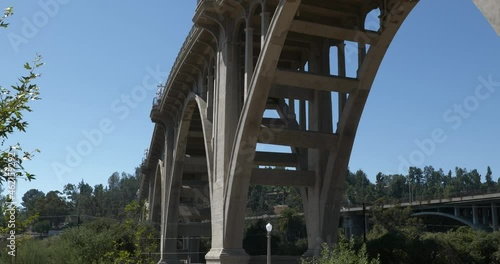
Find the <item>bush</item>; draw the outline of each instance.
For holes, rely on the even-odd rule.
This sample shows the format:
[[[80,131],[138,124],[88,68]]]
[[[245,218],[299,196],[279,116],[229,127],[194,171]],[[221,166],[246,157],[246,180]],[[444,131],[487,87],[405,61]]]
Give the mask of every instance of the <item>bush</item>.
[[[340,239],[338,243],[331,249],[327,244],[323,244],[321,253],[319,257],[308,260],[302,259],[301,264],[380,264],[379,258],[370,259],[368,255],[366,250],[366,246],[363,244],[359,250],[355,250],[354,240],[347,241],[344,239]]]
[[[75,264],[84,263],[78,260],[75,248],[61,240],[60,237],[51,237],[43,240],[35,239],[23,239],[16,250],[15,264],[58,264],[62,263],[71,264]],[[6,255],[6,251],[2,251],[0,254],[0,263],[11,263],[11,256]]]
[[[483,263],[487,264],[492,263],[500,263],[500,232],[487,233],[485,232],[473,230],[467,227],[460,227],[459,229],[445,233],[429,233],[423,236],[423,239],[432,241],[437,244],[434,263]]]

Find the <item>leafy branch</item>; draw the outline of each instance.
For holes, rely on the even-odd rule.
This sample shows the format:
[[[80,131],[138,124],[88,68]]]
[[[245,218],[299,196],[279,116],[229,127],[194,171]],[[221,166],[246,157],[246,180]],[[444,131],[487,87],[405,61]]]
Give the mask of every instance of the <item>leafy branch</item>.
[[[39,100],[39,85],[32,83],[41,75],[35,72],[39,68],[45,64],[41,61],[42,57],[37,55],[32,63],[25,63],[24,68],[29,72],[24,76],[18,78],[19,83],[12,86],[8,89],[0,86],[0,145],[4,146],[5,141],[13,132],[26,132],[27,122],[23,120],[23,111],[32,112],[29,102],[35,100]],[[3,168],[0,172],[0,183],[5,180],[10,176],[21,177],[25,177],[29,180],[34,179],[34,175],[25,171],[22,163],[26,160],[30,160],[38,149],[31,152],[23,151],[19,143],[16,144],[0,152],[0,168]]]
[[[7,28],[9,24],[4,22],[5,19],[10,16],[13,15],[13,8],[11,7],[7,7],[9,8],[4,9],[4,13],[2,17],[0,17],[0,27]]]

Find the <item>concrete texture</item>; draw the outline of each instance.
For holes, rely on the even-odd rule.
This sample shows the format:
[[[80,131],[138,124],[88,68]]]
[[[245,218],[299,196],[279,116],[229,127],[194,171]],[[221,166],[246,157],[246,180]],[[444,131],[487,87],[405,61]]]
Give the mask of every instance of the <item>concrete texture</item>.
[[[496,0],[473,0],[474,4],[479,8],[489,22],[495,30],[500,37],[500,2]]]
[[[175,263],[179,259],[174,241],[180,234],[178,224],[210,222],[212,248],[206,255],[207,264],[246,264],[251,260],[242,247],[248,188],[251,183],[298,186],[301,190],[308,235],[308,255],[317,254],[321,242],[335,243],[336,239],[346,172],[358,125],[373,82],[390,43],[406,18],[418,1],[398,0],[377,1],[359,0],[316,1],[312,0],[199,0],[193,20],[195,25],[187,37],[173,66],[162,93],[152,108],[151,119],[156,123],[148,155],[143,164],[144,179],[140,199],[148,198],[150,209],[148,219],[160,225],[162,263]],[[476,0],[479,7],[498,31],[498,5],[496,1]],[[364,30],[364,17],[375,8],[380,8],[380,31]],[[291,153],[256,152],[256,143],[288,146]],[[210,200],[208,207],[196,201],[182,189],[194,190]],[[358,52],[346,58],[345,41],[358,42]],[[295,167],[295,171],[276,170],[272,172],[256,168],[263,165]],[[346,76],[347,63],[358,63],[357,76]],[[279,118],[262,118],[265,110],[277,111]],[[338,97],[338,109],[332,109],[331,96]],[[338,72],[330,74],[331,63],[338,64]],[[179,213],[179,208],[191,207],[190,214]],[[337,52],[337,61],[330,61],[330,52]],[[190,243],[184,247],[195,247],[200,243]]]

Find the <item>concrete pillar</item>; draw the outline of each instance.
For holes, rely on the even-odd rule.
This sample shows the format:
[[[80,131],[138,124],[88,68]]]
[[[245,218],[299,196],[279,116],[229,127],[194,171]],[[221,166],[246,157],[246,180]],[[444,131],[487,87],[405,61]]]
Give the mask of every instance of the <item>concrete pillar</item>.
[[[270,21],[270,13],[266,11],[265,7],[265,3],[262,4],[261,23],[261,49],[262,51],[265,41],[267,32],[269,27]]]
[[[237,68],[235,64],[236,53],[238,50],[231,41],[231,32],[227,32],[219,37],[219,41],[220,45],[217,53],[217,62],[216,66],[217,78],[215,85],[215,98],[218,98],[214,103],[215,112],[214,115],[214,160],[211,207],[211,219],[212,237],[211,250],[206,254],[205,258],[207,263],[218,264],[243,264],[248,263],[249,257],[242,247],[244,223],[244,217],[246,205],[246,193],[242,194],[244,197],[239,208],[240,212],[229,212],[234,215],[242,215],[242,217],[235,217],[235,221],[228,223],[226,221],[227,208],[225,204],[225,191],[227,183],[227,170],[232,151],[233,143],[239,117],[238,104],[239,101],[236,81]]]
[[[482,208],[482,223],[483,225],[487,225],[489,224],[488,221],[488,208]]]
[[[189,242],[188,249],[190,253],[189,254],[190,263],[200,263],[199,255],[200,249],[200,239],[196,237],[189,237]]]
[[[346,43],[342,42],[337,45],[338,59],[338,76],[341,77],[346,77],[346,70],[345,49],[345,44]],[[347,97],[345,93],[339,93],[338,96],[338,120],[340,120],[340,118],[343,112],[347,99]]]
[[[211,74],[210,73],[207,77],[207,119],[212,122],[213,120],[213,116],[214,108],[213,110],[214,100],[214,76]]]
[[[164,173],[162,184],[162,207],[161,230],[161,238],[160,249],[161,257],[159,263],[179,263],[177,256],[177,243],[176,243],[178,227],[178,211],[181,188],[182,175],[184,166],[183,161],[183,155],[179,155],[174,162],[175,151],[184,152],[183,150],[177,150],[184,148],[183,144],[179,142],[175,142],[177,131],[173,127],[167,131],[166,135]]]
[[[491,212],[492,218],[492,227],[493,231],[495,231],[499,230],[498,213],[498,209],[496,204],[494,203],[491,204],[491,208],[492,214]]]
[[[147,213],[148,215],[146,216],[148,221],[152,221],[151,214],[150,214],[153,209],[154,203],[153,205],[154,195],[154,175],[149,175],[149,184],[148,199],[149,209]]]
[[[299,129],[305,131],[307,127],[306,120],[306,104],[305,100],[300,100],[299,105]]]
[[[246,101],[248,95],[248,91],[254,68],[253,63],[253,35],[254,29],[248,25],[251,25],[251,21],[247,21],[247,26],[245,30],[246,34],[245,47],[245,70],[244,91],[244,101]]]
[[[474,206],[473,204],[472,208],[472,212],[473,222],[474,225],[478,225],[479,221],[478,220],[478,209],[475,204]]]
[[[157,173],[159,172],[155,172],[154,183],[154,187],[152,203],[150,205],[150,217],[149,217],[155,226],[158,226],[161,222],[161,176]]]
[[[299,103],[299,129],[303,131],[305,131],[307,128],[307,123],[306,125],[307,120],[306,119],[306,101],[304,100],[300,100]],[[299,70],[303,72],[304,71],[304,67],[302,64]]]
[[[460,209],[458,207],[454,207],[454,215],[458,217],[460,217]]]
[[[362,63],[363,65],[364,59],[365,59],[367,50],[366,49],[366,45],[361,43],[358,43],[358,76],[359,74],[359,68],[360,70]]]
[[[308,251],[303,255],[308,256],[317,255],[322,242],[332,242],[332,237],[324,231],[324,226],[335,224],[334,218],[327,221],[322,221],[322,216],[331,214],[328,209],[322,208],[320,202],[322,185],[316,185],[316,186],[307,188],[307,197],[304,198],[304,210],[306,222],[308,239]],[[332,133],[333,129],[332,122],[332,116],[331,93],[322,91],[315,90],[315,95],[313,100],[309,102],[309,114],[308,118],[309,126],[309,130],[328,133]],[[329,53],[330,47],[326,41],[319,41],[311,46],[311,56],[308,62],[309,72],[328,75],[330,71],[329,66]],[[329,153],[318,149],[308,149],[308,170],[316,172],[316,181],[321,182],[325,174],[327,161]],[[338,224],[338,218],[336,223]]]
[[[287,118],[293,120],[297,119],[296,118],[295,113],[295,100],[290,98],[288,102],[289,108],[289,114]]]

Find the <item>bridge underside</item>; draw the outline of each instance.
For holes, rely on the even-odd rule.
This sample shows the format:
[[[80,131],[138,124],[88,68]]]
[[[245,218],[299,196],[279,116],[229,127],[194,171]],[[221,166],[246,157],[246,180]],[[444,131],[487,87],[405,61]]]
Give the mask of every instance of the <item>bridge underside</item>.
[[[186,247],[177,245],[180,237],[196,235],[197,229],[199,237],[211,235],[211,249],[205,256],[207,263],[248,263],[249,257],[242,248],[244,220],[249,184],[297,186],[301,190],[307,227],[308,249],[305,255],[316,255],[322,242],[335,243],[345,177],[358,124],[372,84],[386,51],[399,28],[418,1],[406,0],[334,0],[328,1],[306,0],[213,0],[200,0],[194,18],[195,25],[188,36],[174,65],[164,89],[154,103],[151,118],[156,124],[148,156],[143,165],[145,175],[141,195],[149,201],[149,220],[160,223],[162,263],[176,263],[178,252]],[[282,153],[259,150],[260,145],[286,146],[288,151]],[[367,24],[367,16],[371,11],[377,14]],[[201,226],[211,226],[211,232],[203,232]],[[277,166],[276,170],[264,169],[263,166]]]

